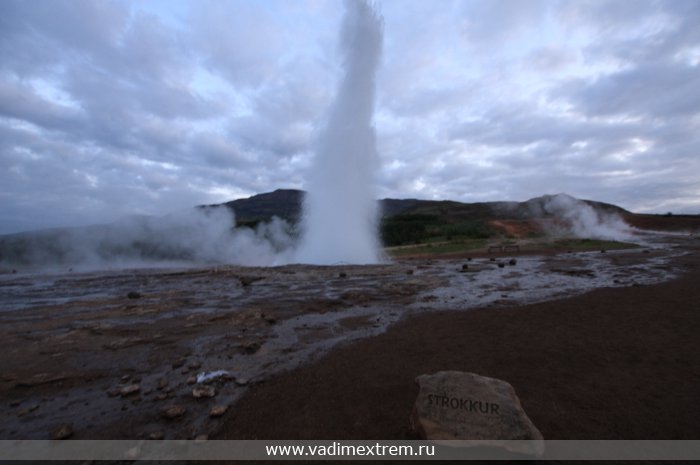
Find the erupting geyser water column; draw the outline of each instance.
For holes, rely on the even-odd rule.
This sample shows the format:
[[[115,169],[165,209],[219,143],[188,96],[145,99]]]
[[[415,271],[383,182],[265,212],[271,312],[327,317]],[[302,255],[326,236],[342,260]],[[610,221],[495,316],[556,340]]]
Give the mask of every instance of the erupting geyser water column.
[[[341,81],[325,127],[321,130],[306,187],[307,193],[303,204],[302,235],[296,258],[297,262],[321,264],[350,263],[377,263],[380,259],[380,242],[378,236],[378,207],[374,186],[378,157],[372,117],[374,108],[375,78],[382,49],[382,21],[370,5],[361,0],[347,0],[340,37],[344,74]]]

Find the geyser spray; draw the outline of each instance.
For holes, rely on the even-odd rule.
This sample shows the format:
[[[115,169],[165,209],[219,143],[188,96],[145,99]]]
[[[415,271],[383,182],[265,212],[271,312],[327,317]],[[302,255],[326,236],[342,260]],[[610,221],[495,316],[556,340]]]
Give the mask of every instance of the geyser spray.
[[[303,210],[301,241],[295,258],[298,262],[320,264],[355,263],[360,264],[375,263],[380,260],[380,243],[378,235],[379,212],[375,189],[375,175],[378,165],[375,130],[372,124],[375,96],[375,81],[381,53],[383,31],[382,20],[370,5],[361,0],[347,0],[340,35],[340,47],[344,72],[325,125],[320,132],[311,169],[308,175]]]

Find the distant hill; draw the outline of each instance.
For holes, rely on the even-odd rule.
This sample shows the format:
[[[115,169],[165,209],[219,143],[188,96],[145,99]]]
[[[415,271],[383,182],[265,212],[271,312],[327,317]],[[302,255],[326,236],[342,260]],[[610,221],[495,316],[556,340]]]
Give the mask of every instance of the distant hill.
[[[557,196],[545,195],[522,202],[493,202],[465,203],[447,200],[440,201],[412,199],[383,199],[379,201],[383,219],[402,214],[436,215],[450,221],[504,219],[520,220],[551,216],[555,214],[546,207]],[[208,208],[224,206],[233,210],[238,224],[249,224],[268,220],[275,216],[293,223],[297,222],[300,217],[304,191],[292,189],[279,189],[272,192],[254,195],[248,198],[239,199],[220,204],[202,206],[199,208]],[[588,200],[580,200],[598,211],[623,215],[631,213],[615,205]]]
[[[247,247],[232,247],[231,217],[227,209],[234,212],[238,238],[263,237],[276,249],[287,248],[299,232],[295,226],[300,220],[304,191],[288,189],[279,189],[274,191],[215,205],[205,205],[161,217],[131,217],[109,224],[78,228],[51,229],[0,236],[0,265],[13,266],[53,264],[92,263],[96,265],[148,261],[236,261],[226,254],[244,252]],[[490,202],[464,203],[450,200],[386,199],[379,200],[382,214],[380,229],[382,243],[387,247],[437,242],[487,241],[499,238],[513,239],[557,235],[571,235],[581,237],[609,237],[612,231],[625,229],[629,225],[643,229],[675,231],[700,231],[700,215],[638,215],[611,204],[588,200],[579,200],[565,194],[539,196],[523,202]],[[282,218],[288,223],[267,223],[274,217]]]

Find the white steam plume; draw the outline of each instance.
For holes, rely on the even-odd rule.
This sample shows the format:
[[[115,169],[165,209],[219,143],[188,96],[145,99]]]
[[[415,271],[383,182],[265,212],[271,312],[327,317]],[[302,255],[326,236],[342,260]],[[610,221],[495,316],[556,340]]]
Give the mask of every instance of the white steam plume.
[[[545,212],[563,220],[563,224],[549,225],[549,229],[553,229],[556,234],[570,234],[577,237],[610,240],[624,241],[633,239],[633,229],[623,221],[621,217],[615,213],[602,211],[595,209],[590,205],[566,194],[558,194],[548,198],[543,205]]]
[[[312,168],[308,176],[303,210],[301,242],[294,259],[299,262],[320,264],[353,263],[377,263],[380,259],[380,242],[378,236],[378,207],[375,190],[375,176],[378,160],[372,116],[374,109],[375,79],[382,48],[382,21],[373,8],[364,1],[350,0],[345,3],[346,8],[340,36],[340,47],[343,59],[344,75],[341,81],[325,127],[321,131]]]
[[[290,226],[284,221],[275,217],[269,222],[260,224],[254,229],[243,227],[235,228],[235,217],[232,211],[224,207],[188,209],[162,217],[132,217],[107,225],[70,229],[44,231],[6,236],[0,239],[0,265],[21,267],[97,269],[154,266],[205,264],[228,264],[264,266],[274,265],[282,261],[288,261],[292,252],[293,238]]]

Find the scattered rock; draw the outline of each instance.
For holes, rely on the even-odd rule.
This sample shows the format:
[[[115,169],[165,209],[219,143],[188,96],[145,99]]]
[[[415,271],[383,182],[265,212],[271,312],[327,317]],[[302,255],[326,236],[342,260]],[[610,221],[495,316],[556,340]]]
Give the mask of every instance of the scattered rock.
[[[341,278],[346,278],[347,276],[348,275],[344,272],[340,272],[338,276]]]
[[[606,253],[606,250],[605,249],[601,249],[600,253],[601,252],[602,253]]]
[[[69,438],[73,435],[73,431],[72,424],[63,424],[55,428],[51,433],[51,440],[61,440]]]
[[[204,434],[199,434],[201,435],[197,435],[194,440],[197,442],[203,442],[208,440],[208,435]]]
[[[160,390],[161,390],[167,387],[169,382],[168,381],[166,378],[160,378],[158,381],[157,389]]]
[[[9,405],[12,407],[15,407],[21,404],[22,401],[18,399],[14,399],[16,400],[12,400]]]
[[[489,259],[492,263],[493,262],[496,260],[494,257],[490,257]]]
[[[39,404],[34,404],[29,406],[18,411],[18,414],[17,412],[18,417],[21,417],[25,416],[39,408]]]
[[[236,379],[235,383],[240,386],[244,386],[248,384],[250,382],[248,378],[239,378],[241,377],[237,378]]]
[[[244,354],[253,354],[257,352],[260,348],[261,346],[260,342],[254,341],[250,341],[248,342],[242,343],[241,348]]]
[[[187,410],[185,406],[177,404],[172,404],[164,406],[160,409],[160,414],[163,418],[170,419],[175,419],[180,417],[184,415]]]
[[[167,394],[163,393],[159,394],[158,394],[155,399],[158,400],[165,400],[167,398]]]
[[[513,258],[509,260],[509,265],[514,266],[517,264],[517,260]]]
[[[201,362],[195,361],[188,364],[188,368],[193,369],[193,370],[197,369],[201,367]]]
[[[407,276],[408,275],[412,275],[414,274],[414,270],[410,269],[406,271]]]
[[[247,287],[251,285],[251,284],[255,282],[263,279],[263,277],[242,276],[238,278],[240,282],[243,287]]]
[[[470,373],[455,371],[443,371],[430,375],[426,374],[415,378],[420,390],[410,417],[412,429],[424,439],[431,440],[462,440],[465,448],[475,445],[469,441],[494,441],[487,444],[494,447],[502,447],[512,452],[540,456],[544,450],[543,438],[541,434],[524,412],[512,386],[507,382]],[[531,440],[529,441],[501,442],[510,440]]]
[[[131,385],[127,385],[120,388],[119,393],[122,397],[125,397],[136,393],[140,391],[140,385],[138,384],[129,384]]]
[[[496,265],[500,268],[504,268],[505,266],[505,264],[501,262],[500,262]]]
[[[214,387],[209,385],[196,386],[192,391],[193,398],[210,398],[216,396],[216,391]]]
[[[467,264],[463,264],[461,268],[463,272],[464,271],[465,271],[469,269],[469,265]]]
[[[186,384],[191,385],[196,383],[197,381],[196,377],[195,376],[191,376],[187,378],[186,383]]]
[[[132,291],[128,293],[127,296],[129,299],[137,299],[141,298],[141,294],[140,293],[135,291]]]
[[[210,409],[209,413],[210,417],[219,417],[225,414],[228,409],[228,405],[215,405]]]
[[[181,359],[172,363],[172,368],[175,369],[182,367],[185,363],[185,359]]]
[[[161,431],[154,431],[156,432],[151,432],[148,437],[152,440],[160,440],[164,438],[164,433]]]

